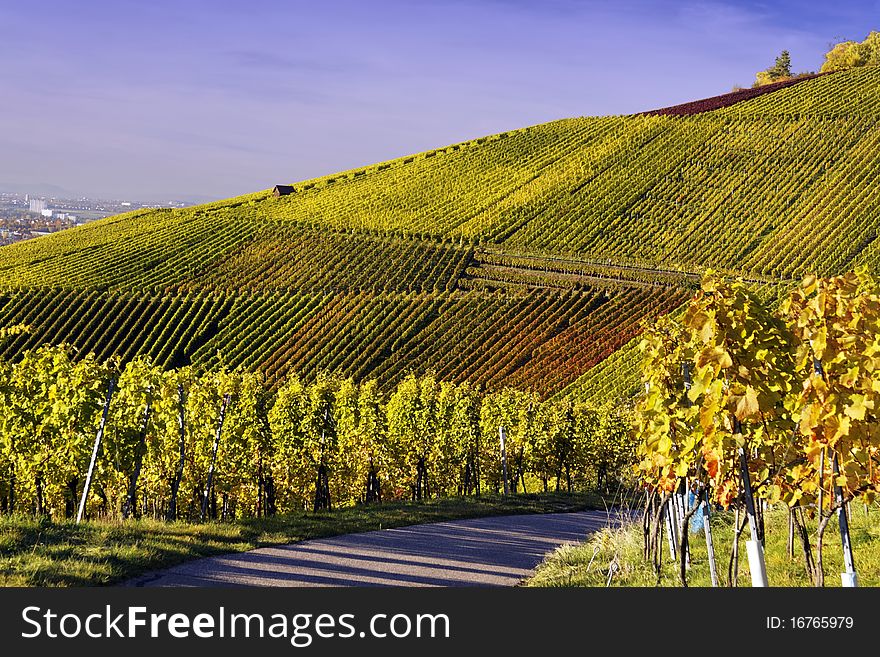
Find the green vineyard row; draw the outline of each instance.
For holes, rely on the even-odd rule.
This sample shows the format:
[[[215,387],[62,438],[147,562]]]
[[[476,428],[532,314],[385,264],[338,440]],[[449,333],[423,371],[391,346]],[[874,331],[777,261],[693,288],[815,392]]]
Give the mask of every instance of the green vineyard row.
[[[541,402],[534,394],[508,389],[488,395],[470,384],[455,385],[432,377],[406,377],[384,394],[372,379],[357,385],[352,380],[320,377],[309,385],[292,375],[278,391],[268,391],[260,374],[214,370],[198,373],[189,367],[165,370],[140,357],[124,366],[90,356],[75,358],[68,348],[48,346],[26,353],[15,363],[0,360],[0,511],[72,518],[83,499],[88,517],[153,516],[171,520],[248,517],[385,500],[499,492],[504,483],[499,429],[506,431],[507,483],[515,491],[593,485],[609,488],[635,449],[627,430],[629,417],[565,400]]]
[[[859,260],[874,264],[878,256],[875,241],[880,202],[866,184],[878,175],[880,71],[861,69],[816,78],[718,111],[687,117],[640,116],[568,119],[540,125],[466,147],[441,149],[386,168],[380,166],[301,186],[300,191],[274,199],[266,192],[193,209],[132,213],[42,240],[13,246],[0,254],[0,274],[6,286],[48,284],[55,286],[163,286],[196,279],[228,288],[247,285],[253,258],[266,254],[274,263],[285,249],[298,254],[305,238],[290,233],[292,225],[339,231],[367,231],[374,235],[465,239],[510,250],[573,255],[641,266],[690,269],[707,266],[757,276],[794,279],[811,267],[822,272],[838,271]],[[269,279],[286,271],[277,265],[262,270],[261,287],[276,285]],[[333,252],[332,238],[314,238],[322,253]],[[357,286],[358,267],[342,283]]]
[[[0,357],[11,358],[43,344],[70,343],[84,353],[93,352],[103,359],[116,355],[126,361],[138,355],[148,355],[159,365],[170,368],[188,365],[241,367],[263,371],[276,385],[292,370],[311,380],[323,371],[361,380],[372,377],[387,385],[412,372],[434,371],[442,378],[457,382],[468,381],[492,388],[513,385],[547,395],[569,382],[638,333],[642,318],[662,315],[686,300],[685,292],[672,288],[651,289],[586,287],[570,291],[536,290],[528,294],[507,291],[318,294],[278,292],[230,293],[185,291],[166,294],[48,289],[10,293],[0,299],[0,325],[28,325],[30,331],[12,338],[0,348]]]

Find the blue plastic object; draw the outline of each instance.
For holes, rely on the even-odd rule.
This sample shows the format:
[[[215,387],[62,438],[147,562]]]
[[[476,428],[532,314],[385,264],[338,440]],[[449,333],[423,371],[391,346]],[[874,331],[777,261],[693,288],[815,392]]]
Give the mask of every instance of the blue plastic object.
[[[690,533],[697,533],[703,530],[704,524],[704,508],[701,503],[700,508],[695,512],[690,521]],[[692,508],[695,502],[695,497],[693,492],[688,492],[688,502],[689,508]]]

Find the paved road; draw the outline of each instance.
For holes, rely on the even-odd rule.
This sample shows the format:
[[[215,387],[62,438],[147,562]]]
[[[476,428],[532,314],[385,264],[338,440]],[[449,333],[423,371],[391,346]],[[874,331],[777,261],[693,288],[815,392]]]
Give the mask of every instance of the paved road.
[[[507,516],[435,523],[313,540],[192,561],[128,581],[129,586],[513,586],[529,575],[545,554],[562,544],[582,541],[590,533],[606,525],[609,517],[603,510],[586,512]]]

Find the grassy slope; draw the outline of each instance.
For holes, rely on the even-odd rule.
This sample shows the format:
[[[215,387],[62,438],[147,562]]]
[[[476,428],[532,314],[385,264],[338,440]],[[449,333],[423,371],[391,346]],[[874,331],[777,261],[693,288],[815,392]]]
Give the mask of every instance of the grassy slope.
[[[321,513],[302,513],[290,516],[207,524],[171,523],[149,520],[118,522],[88,522],[78,525],[70,521],[56,522],[0,516],[0,586],[79,586],[117,583],[149,571],[171,566],[193,558],[248,550],[262,546],[288,543],[308,539],[430,522],[495,515],[562,512],[598,508],[599,499],[589,494],[548,493],[501,497],[489,495],[478,498],[447,498],[418,503],[397,502],[373,506],[362,506]]]
[[[500,327],[517,322],[502,311],[532,287],[563,287],[586,281],[595,289],[613,289],[622,271],[625,286],[678,283],[653,269],[696,271],[707,265],[759,279],[794,280],[808,268],[832,274],[862,262],[876,268],[880,258],[876,227],[880,220],[880,196],[871,192],[871,179],[880,173],[880,68],[826,75],[712,112],[687,117],[645,116],[564,119],[299,183],[293,195],[274,199],[265,191],[189,209],[131,213],[0,249],[0,289],[10,290],[2,313],[7,321],[27,321],[28,294],[45,296],[51,289],[109,290],[154,300],[181,291],[193,296],[210,294],[215,302],[210,310],[195,302],[171,317],[158,301],[136,326],[105,326],[120,350],[158,338],[176,341],[162,348],[166,364],[208,363],[230,345],[258,345],[265,352],[239,361],[281,375],[291,366],[311,371],[343,364],[345,374],[372,376],[388,353],[425,355],[424,345],[438,330],[463,332],[463,348],[479,347],[487,364],[505,356],[465,330],[441,295],[473,294]],[[573,382],[571,375],[544,386],[555,367],[549,362],[526,375],[502,367],[497,375],[463,362],[448,366],[448,376],[474,376],[497,386],[510,381],[551,392]],[[510,357],[514,370],[552,348],[557,332],[581,320],[563,309],[551,328],[528,335],[529,348]],[[84,342],[86,327],[49,315],[39,318],[39,340]],[[329,334],[327,327],[349,321],[352,343],[291,355],[291,345]],[[311,325],[294,304],[279,310],[275,299],[255,302],[253,294],[324,295]],[[555,273],[543,272],[540,264],[506,270],[498,261],[511,254],[556,257]],[[152,333],[144,327],[171,321],[182,327],[178,333]],[[490,246],[494,261],[487,266],[476,253]],[[370,358],[359,359],[363,344],[377,345]],[[119,313],[122,305],[90,311],[71,311]],[[407,326],[391,326],[394,317],[408,317]],[[400,371],[418,365],[418,359],[399,363]],[[363,303],[377,310],[373,317],[362,315]],[[378,298],[382,294],[399,294],[398,301]],[[9,354],[29,344],[21,338]],[[386,324],[390,332],[369,333]],[[272,344],[255,328],[270,332]]]
[[[528,582],[528,586],[545,587],[570,586],[606,586],[610,563],[616,559],[620,567],[612,579],[612,586],[656,586],[657,579],[652,567],[641,558],[643,542],[640,523],[621,528],[605,530],[586,543],[560,548],[549,556]],[[789,558],[787,552],[787,510],[778,507],[765,516],[765,555],[769,585],[774,586],[811,586],[812,582],[805,570],[803,552],[797,544],[794,559]],[[853,505],[850,524],[854,555],[860,586],[880,586],[880,514],[876,505],[866,514],[861,505]],[[728,568],[732,545],[732,513],[715,513],[712,518],[713,542],[722,587],[729,585]],[[826,586],[840,586],[839,573],[844,572],[837,522],[830,522],[825,533],[823,555]],[[703,532],[690,535],[691,559],[688,581],[690,586],[712,586]],[[665,537],[660,586],[680,586],[677,561],[671,563]],[[751,582],[745,546],[748,533],[747,528],[740,540],[739,586],[750,586]],[[809,527],[815,553],[815,521]]]

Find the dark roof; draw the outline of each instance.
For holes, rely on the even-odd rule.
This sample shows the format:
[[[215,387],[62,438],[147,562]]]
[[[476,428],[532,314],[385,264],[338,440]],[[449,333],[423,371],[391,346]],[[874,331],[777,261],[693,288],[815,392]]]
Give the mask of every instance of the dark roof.
[[[273,194],[277,196],[290,194],[296,191],[294,186],[288,185],[276,185],[273,189]]]

